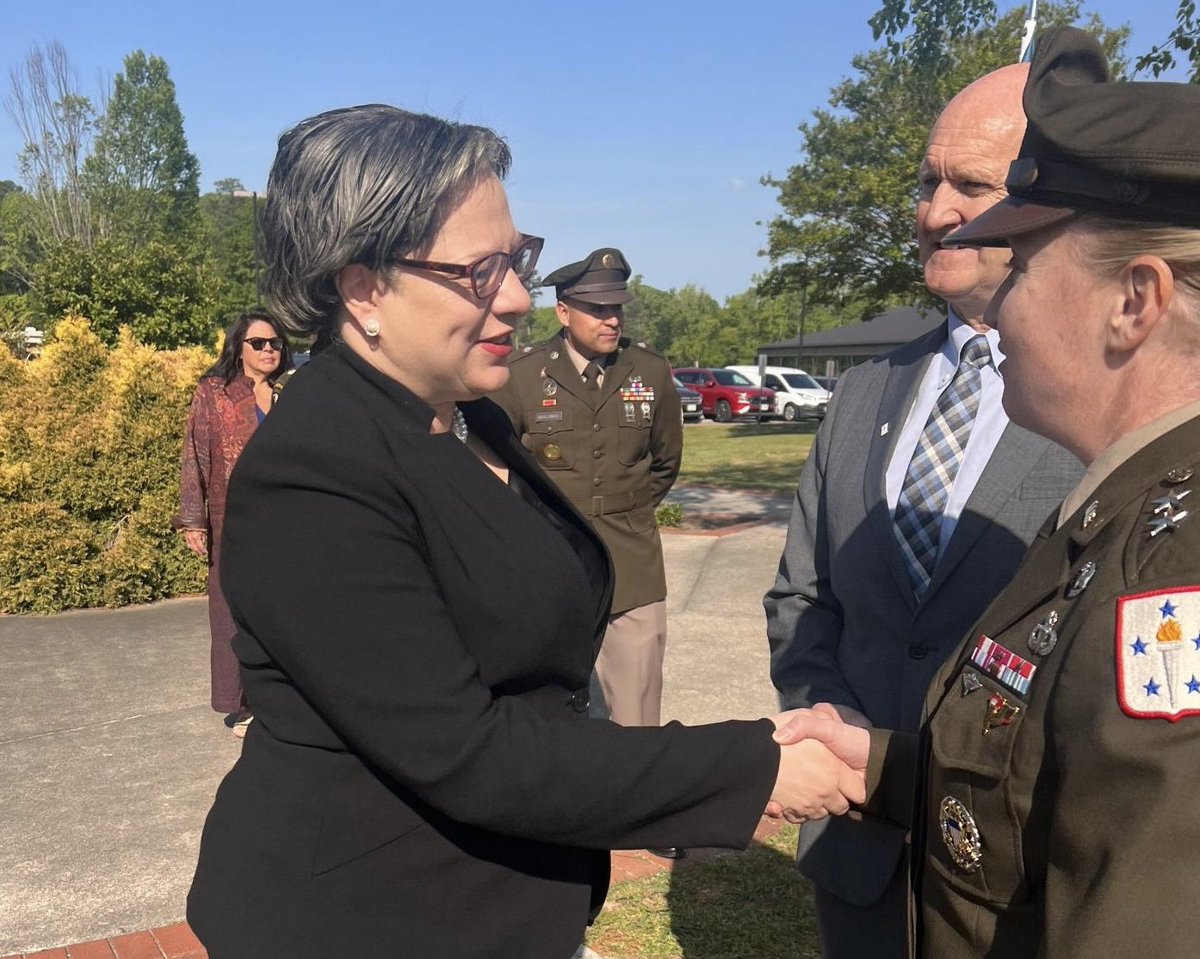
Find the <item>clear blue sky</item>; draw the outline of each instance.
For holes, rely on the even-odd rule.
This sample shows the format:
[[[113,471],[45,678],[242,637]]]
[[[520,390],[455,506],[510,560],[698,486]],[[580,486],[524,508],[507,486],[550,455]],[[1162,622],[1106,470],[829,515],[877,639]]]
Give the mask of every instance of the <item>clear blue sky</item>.
[[[543,273],[601,246],[619,246],[650,285],[669,289],[696,282],[719,299],[746,290],[768,262],[757,254],[767,241],[764,223],[778,212],[774,191],[758,184],[763,174],[781,175],[800,158],[797,125],[826,102],[829,88],[848,72],[851,55],[874,46],[867,22],[878,0],[743,0],[724,3],[672,0],[607,0],[603,2],[435,2],[211,0],[195,3],[17,0],[7,6],[0,38],[1,85],[34,44],[57,38],[65,45],[89,95],[136,48],[165,58],[175,82],[191,148],[200,160],[203,191],[222,177],[237,177],[250,189],[263,189],[279,132],[308,115],[353,103],[384,102],[493,127],[508,138],[515,157],[508,192],[519,229],[546,236]],[[1087,5],[1112,25],[1127,22],[1134,28],[1130,50],[1140,52],[1168,34],[1177,0],[1098,0]],[[0,178],[16,179],[19,138],[8,115],[0,112]]]

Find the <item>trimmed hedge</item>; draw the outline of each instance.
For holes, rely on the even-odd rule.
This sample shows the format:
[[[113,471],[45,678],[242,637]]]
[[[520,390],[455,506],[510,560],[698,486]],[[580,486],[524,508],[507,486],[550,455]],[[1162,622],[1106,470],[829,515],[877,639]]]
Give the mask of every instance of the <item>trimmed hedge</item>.
[[[170,528],[170,517],[178,507],[179,460],[188,406],[198,378],[215,357],[199,347],[163,352],[138,343],[123,329],[117,347],[109,348],[93,333],[86,320],[71,318],[58,322],[40,360],[21,362],[0,348],[0,613],[22,613],[142,603],[205,589],[206,567]]]

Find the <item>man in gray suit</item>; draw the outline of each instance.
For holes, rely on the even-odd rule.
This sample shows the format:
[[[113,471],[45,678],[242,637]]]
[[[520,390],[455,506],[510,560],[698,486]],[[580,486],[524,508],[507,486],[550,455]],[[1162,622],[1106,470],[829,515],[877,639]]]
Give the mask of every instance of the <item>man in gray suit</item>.
[[[848,722],[915,731],[927,687],[941,663],[1008,580],[1038,528],[1083,473],[1080,463],[1064,449],[1008,423],[1001,405],[1003,383],[997,370],[1003,345],[980,318],[1008,271],[1007,249],[942,249],[940,239],[1002,198],[1008,165],[1017,154],[1025,126],[1021,97],[1028,66],[1007,66],[972,83],[947,105],[930,134],[920,173],[917,230],[926,286],[949,305],[948,321],[932,333],[842,376],[802,474],[776,582],[765,598],[774,682],[785,709],[832,702]],[[814,884],[824,959],[902,959],[906,950],[904,832],[888,824],[843,817],[802,827],[797,866]]]

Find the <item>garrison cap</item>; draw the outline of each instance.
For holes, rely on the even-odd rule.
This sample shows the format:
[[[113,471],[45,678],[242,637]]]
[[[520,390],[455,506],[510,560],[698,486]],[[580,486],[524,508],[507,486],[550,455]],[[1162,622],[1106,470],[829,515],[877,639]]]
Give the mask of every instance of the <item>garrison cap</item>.
[[[1165,82],[1113,82],[1103,50],[1093,35],[1073,27],[1054,27],[1038,40],[1022,100],[1028,124],[1017,160],[1011,163],[1006,183],[1009,196],[942,240],[947,245],[1003,246],[1010,236],[1038,230],[1084,212],[1137,221],[1200,227],[1200,86]]]
[[[631,273],[631,267],[620,250],[613,248],[602,248],[594,251],[582,260],[559,268],[544,278],[542,287],[554,286],[558,300],[568,297],[593,304],[608,305],[626,303],[634,297],[627,289],[627,280]]]

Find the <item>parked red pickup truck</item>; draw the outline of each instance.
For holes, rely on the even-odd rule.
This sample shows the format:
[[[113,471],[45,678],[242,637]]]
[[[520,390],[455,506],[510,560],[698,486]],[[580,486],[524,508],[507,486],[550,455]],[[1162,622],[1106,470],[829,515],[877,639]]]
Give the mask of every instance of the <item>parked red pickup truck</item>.
[[[704,415],[723,423],[730,422],[736,417],[754,416],[761,420],[766,418],[774,411],[774,390],[754,386],[748,378],[738,372],[726,369],[694,368],[678,368],[672,371],[678,380],[701,394]]]

